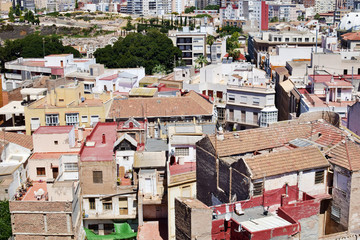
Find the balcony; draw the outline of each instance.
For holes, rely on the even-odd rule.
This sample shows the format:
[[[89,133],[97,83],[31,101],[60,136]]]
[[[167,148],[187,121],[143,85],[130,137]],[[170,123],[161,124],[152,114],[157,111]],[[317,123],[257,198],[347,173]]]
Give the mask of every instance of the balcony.
[[[9,73],[5,73],[5,77],[8,79],[18,80],[22,80],[22,78],[21,74]]]

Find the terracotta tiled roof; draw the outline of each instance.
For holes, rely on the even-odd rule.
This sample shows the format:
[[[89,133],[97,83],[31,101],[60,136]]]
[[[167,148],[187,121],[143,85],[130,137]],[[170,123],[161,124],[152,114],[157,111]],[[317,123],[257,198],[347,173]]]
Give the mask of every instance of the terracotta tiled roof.
[[[315,140],[315,142],[322,145],[326,147],[331,147],[339,143],[344,137],[341,130],[330,124],[325,122],[323,123],[318,122],[312,124],[312,135],[317,134],[319,134],[319,138]]]
[[[283,145],[291,140],[298,138],[307,138],[310,136],[311,128],[311,124],[300,124],[295,126],[294,125],[265,128],[260,128],[240,131],[235,133],[234,132],[224,133],[224,140],[217,140],[216,145],[215,144],[215,135],[209,136],[213,146],[216,146],[219,157],[228,156],[242,154],[249,152],[253,152],[259,150],[272,148],[279,147]]]
[[[317,147],[313,146],[305,147],[298,148],[291,150],[285,150],[278,152],[273,152],[268,154],[260,155],[251,158],[245,159],[246,164],[247,164],[251,171],[253,179],[258,179],[267,176],[272,176],[291,172],[303,170],[320,168],[329,166],[329,163]]]
[[[31,150],[33,147],[32,136],[28,135],[15,133],[9,132],[5,132],[5,137],[4,134],[3,136],[4,132],[0,132],[0,139],[2,142],[5,138],[5,142],[9,142],[17,144],[23,147]]]
[[[108,115],[108,118],[114,118],[147,117],[181,116],[189,116],[208,115],[212,115],[213,109],[213,104],[208,101],[195,92],[191,91],[186,96],[180,97],[175,97],[163,98],[159,97],[151,98],[132,98],[121,100],[123,99],[115,99],[113,102]]]
[[[344,138],[341,130],[330,124],[325,121],[320,122],[316,121],[317,122],[299,124],[281,123],[265,128],[261,128],[224,133],[224,140],[217,140],[216,145],[215,144],[215,135],[208,136],[214,148],[216,146],[218,155],[221,157],[243,154],[251,152],[279,147],[297,138],[302,138],[311,140],[325,147],[329,148],[339,143]]]
[[[347,33],[340,36],[345,40],[356,41],[360,41],[360,33],[358,32],[350,32],[352,33]]]
[[[329,159],[327,160],[332,163],[353,171],[357,171],[360,170],[360,148],[359,144],[353,142],[348,140],[344,140],[338,145],[332,149],[328,152]]]

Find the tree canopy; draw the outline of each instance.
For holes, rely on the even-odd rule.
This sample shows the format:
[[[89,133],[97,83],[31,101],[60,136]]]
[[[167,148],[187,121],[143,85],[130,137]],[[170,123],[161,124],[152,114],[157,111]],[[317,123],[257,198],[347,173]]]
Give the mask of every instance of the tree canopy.
[[[14,60],[20,57],[27,58],[41,58],[45,55],[55,54],[70,53],[74,55],[74,57],[81,57],[80,52],[70,46],[64,46],[59,38],[54,36],[41,36],[37,34],[31,34],[22,39],[12,40],[6,40],[4,45],[0,47],[0,54],[1,72],[5,72],[4,64],[6,62]]]
[[[102,63],[109,68],[132,68],[141,66],[145,67],[146,74],[152,74],[155,67],[159,65],[163,65],[167,71],[171,70],[181,57],[181,52],[179,48],[173,46],[172,41],[164,34],[155,29],[148,29],[147,34],[135,33],[131,33],[124,38],[120,38],[113,46],[108,45],[104,48],[97,49],[94,55],[96,58],[98,63]]]
[[[11,236],[12,235],[11,220],[9,206],[9,202],[7,201],[0,201],[0,230],[1,228],[0,235],[0,240],[8,240]]]

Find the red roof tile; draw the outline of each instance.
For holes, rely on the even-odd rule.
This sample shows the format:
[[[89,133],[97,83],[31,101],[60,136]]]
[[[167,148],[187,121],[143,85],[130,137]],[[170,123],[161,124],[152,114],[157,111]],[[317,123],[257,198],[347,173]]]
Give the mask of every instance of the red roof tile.
[[[118,74],[115,74],[111,75],[104,77],[98,80],[102,80],[109,81],[115,79],[118,77]]]
[[[360,148],[359,144],[356,143],[349,140],[343,140],[340,144],[330,150],[328,153],[329,158],[328,159],[331,163],[345,168],[352,171],[356,171],[360,170]]]
[[[208,101],[195,92],[191,91],[183,97],[174,97],[164,98],[160,97],[144,98],[115,99],[113,102],[108,115],[108,118],[128,118],[132,117],[136,118],[153,117],[178,116],[187,116],[212,115],[213,109],[213,104]]]
[[[317,147],[313,146],[307,147],[302,147],[290,150],[285,150],[278,152],[273,152],[268,154],[258,155],[254,157],[250,158],[244,160],[250,169],[252,174],[252,179],[257,179],[265,177],[278,175],[286,173],[298,171],[303,170],[320,168],[329,166],[329,163]]]

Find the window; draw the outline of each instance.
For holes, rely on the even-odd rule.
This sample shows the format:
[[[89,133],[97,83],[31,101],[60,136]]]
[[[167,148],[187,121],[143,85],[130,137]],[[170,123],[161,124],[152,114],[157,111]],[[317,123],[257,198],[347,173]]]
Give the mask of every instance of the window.
[[[104,224],[104,234],[106,235],[110,234],[114,232],[114,224]]]
[[[323,170],[321,171],[316,171],[315,174],[315,184],[325,183],[324,182],[324,172]]]
[[[96,208],[95,202],[95,198],[89,198],[89,207],[91,210],[95,210]]]
[[[59,123],[59,115],[57,114],[46,114],[45,117],[46,126],[57,126]]]
[[[260,103],[260,98],[254,97],[253,100],[253,105],[259,105]]]
[[[94,84],[90,83],[85,83],[84,86],[84,92],[87,93],[91,93],[92,91],[93,86],[94,88]]]
[[[344,69],[343,72],[344,75],[347,75],[348,74],[348,70],[346,69]]]
[[[228,97],[228,101],[231,102],[235,102],[235,95],[229,94]]]
[[[129,156],[124,156],[123,159],[125,161],[129,161]]]
[[[103,183],[103,178],[102,171],[93,171],[93,183]]]
[[[38,167],[40,168],[36,168],[37,172],[37,176],[45,176],[46,175],[45,168],[43,167]]]
[[[110,201],[106,202],[103,202],[103,209],[106,210],[112,210],[112,202]]]
[[[76,163],[64,163],[64,167],[65,171],[78,171],[78,164]]]
[[[175,155],[178,156],[189,156],[189,148],[187,147],[176,147],[175,150]]]
[[[337,97],[341,97],[341,88],[338,88],[337,91]]]
[[[7,194],[8,193],[8,189],[5,189],[5,193]]]
[[[245,123],[246,121],[246,111],[241,111],[241,122]]]
[[[40,128],[40,119],[38,118],[31,118],[31,130],[36,130],[39,126]]]
[[[289,38],[285,38],[285,42],[289,42],[291,40]]]
[[[246,104],[247,102],[247,97],[245,96],[241,96],[240,99],[240,103],[242,103]]]
[[[254,183],[253,186],[253,196],[258,196],[263,194],[263,183],[262,181],[260,182]]]
[[[89,223],[88,228],[94,232],[95,234],[99,234],[99,228],[98,224],[90,224]]]
[[[58,141],[54,141],[54,145],[58,145]]]
[[[66,120],[66,124],[69,125],[78,125],[79,121],[79,115],[78,113],[74,113],[68,114],[70,113],[66,114],[65,113]]]
[[[64,99],[59,99],[59,102],[64,102]]]
[[[258,114],[259,113],[255,112],[253,114],[253,124],[258,124]]]
[[[191,190],[190,186],[185,186],[181,188],[181,197],[191,197]]]
[[[91,123],[91,125],[95,125],[98,121],[99,123],[99,116],[97,115],[93,115],[90,117]]]
[[[119,198],[119,211],[120,215],[127,215],[128,213],[128,203],[127,198]]]
[[[332,207],[331,205],[331,219],[338,223],[340,222],[341,210],[341,208],[333,205]]]
[[[87,123],[88,121],[88,116],[84,115],[82,116],[81,117],[81,122],[83,123]]]
[[[309,42],[309,38],[305,38],[305,42]]]

